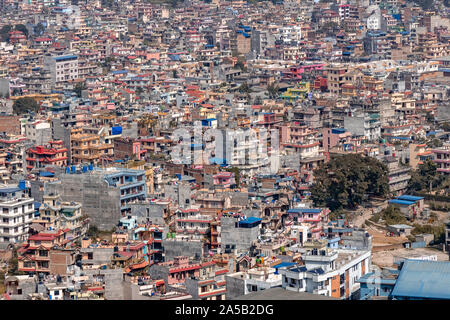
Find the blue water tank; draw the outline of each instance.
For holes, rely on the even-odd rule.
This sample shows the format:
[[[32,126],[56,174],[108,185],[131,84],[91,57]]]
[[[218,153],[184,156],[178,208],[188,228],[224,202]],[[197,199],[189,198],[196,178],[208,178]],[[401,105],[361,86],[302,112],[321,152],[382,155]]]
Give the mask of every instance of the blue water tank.
[[[93,166],[92,163],[88,165],[90,166],[88,167],[90,172],[91,171],[93,170]]]
[[[112,127],[112,135],[117,135],[122,133],[122,127],[120,126],[116,126],[118,127]]]
[[[65,173],[68,174],[70,173],[70,171],[69,167],[66,167],[65,169]]]
[[[71,166],[71,173],[76,173],[76,167],[75,166]]]
[[[83,166],[82,171],[84,173],[88,171],[87,168],[87,166]]]
[[[25,180],[20,180],[19,183],[18,188],[19,186],[20,190],[26,190],[26,187]]]

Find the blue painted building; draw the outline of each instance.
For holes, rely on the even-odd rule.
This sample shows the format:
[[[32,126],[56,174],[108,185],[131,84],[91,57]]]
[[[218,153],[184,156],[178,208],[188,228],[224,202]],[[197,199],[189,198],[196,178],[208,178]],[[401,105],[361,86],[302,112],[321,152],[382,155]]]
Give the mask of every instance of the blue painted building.
[[[386,272],[373,272],[366,274],[357,280],[360,284],[360,300],[370,300],[374,297],[384,297],[389,298],[394,288],[398,274],[398,270],[386,270]]]
[[[131,210],[127,204],[136,200],[144,200],[146,195],[145,172],[146,171],[142,170],[120,169],[116,168],[115,172],[111,173],[106,173],[104,176],[105,181],[110,185],[120,189],[120,203],[121,213],[124,214]]]

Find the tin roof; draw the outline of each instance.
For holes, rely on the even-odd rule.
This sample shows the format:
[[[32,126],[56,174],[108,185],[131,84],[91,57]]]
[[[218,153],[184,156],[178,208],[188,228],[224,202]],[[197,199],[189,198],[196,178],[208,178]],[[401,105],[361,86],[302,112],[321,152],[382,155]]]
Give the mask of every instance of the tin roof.
[[[392,297],[411,297],[420,298],[443,299],[450,299],[450,292],[449,288],[450,280],[450,262],[444,261],[433,261],[411,260],[406,260],[401,270],[395,286],[392,292]]]

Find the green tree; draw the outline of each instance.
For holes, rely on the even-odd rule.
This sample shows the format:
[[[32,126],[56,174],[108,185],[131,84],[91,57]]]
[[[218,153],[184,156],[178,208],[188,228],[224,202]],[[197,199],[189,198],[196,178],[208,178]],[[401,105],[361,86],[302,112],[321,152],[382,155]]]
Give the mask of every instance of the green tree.
[[[386,225],[399,224],[406,223],[406,219],[404,215],[402,214],[398,208],[392,206],[388,206],[387,208],[382,211],[382,218],[386,221]]]
[[[415,1],[423,10],[427,10],[433,7],[433,0],[415,0]]]
[[[35,34],[40,36],[45,30],[45,29],[44,25],[40,22],[34,27],[34,30]]]
[[[12,26],[10,25],[5,25],[0,29],[0,33],[1,41],[4,42],[9,42],[9,33],[12,29]]]
[[[15,26],[15,30],[20,31],[27,37],[28,37],[28,30],[25,25],[21,24],[19,24]]]
[[[314,180],[315,182],[311,188],[311,198],[317,206],[328,206],[332,211],[344,208],[352,209],[363,202],[365,196],[371,194],[377,196],[386,196],[389,191],[387,173],[388,171],[386,165],[371,157],[367,157],[356,154],[349,154],[330,159],[329,162],[322,164],[314,171]]]
[[[429,148],[433,148],[440,147],[444,144],[443,143],[440,139],[436,138],[434,138],[432,139],[428,141],[427,140],[427,145]]]
[[[244,82],[239,88],[239,90],[238,88],[239,92],[244,93],[248,93],[252,92],[250,88],[247,83],[248,82]]]
[[[235,176],[235,178],[236,186],[240,187],[240,172],[238,167],[233,167],[231,168],[227,168],[226,171],[231,172],[233,172]]]
[[[433,187],[438,187],[442,182],[442,177],[438,175],[437,170],[437,166],[432,160],[428,159],[423,163],[419,165],[417,170],[412,171],[410,180],[408,184],[408,191],[418,191],[427,190],[431,191]]]
[[[97,238],[99,234],[99,228],[98,230],[97,226],[93,225],[89,225],[89,228],[86,234],[89,237],[93,238]]]
[[[272,83],[267,86],[267,91],[270,99],[274,99],[278,97],[279,93],[279,87],[273,83]]]
[[[441,124],[441,128],[445,131],[448,132],[446,131],[450,131],[450,122],[445,122]]]
[[[16,99],[13,105],[13,112],[18,115],[20,115],[29,111],[37,112],[40,108],[40,105],[33,98],[27,97]]]
[[[262,104],[262,100],[260,96],[257,96],[254,100],[254,105],[260,105]]]
[[[82,91],[87,89],[85,82],[80,82],[76,84],[73,91],[78,95],[76,96],[80,98],[82,95]]]

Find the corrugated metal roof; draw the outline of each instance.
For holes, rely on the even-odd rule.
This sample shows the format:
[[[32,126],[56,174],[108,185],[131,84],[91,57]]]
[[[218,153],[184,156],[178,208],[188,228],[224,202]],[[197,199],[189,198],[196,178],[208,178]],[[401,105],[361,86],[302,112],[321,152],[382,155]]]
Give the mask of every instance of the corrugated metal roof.
[[[432,261],[410,260],[406,260],[401,270],[395,286],[392,293],[392,297],[408,297],[423,298],[446,299],[450,299],[450,262],[442,261]]]
[[[395,199],[394,199],[393,200],[389,200],[388,203],[400,204],[407,205],[411,205],[416,203],[412,201],[401,200]]]
[[[416,201],[424,199],[424,197],[413,196],[411,195],[403,195],[397,198],[397,199],[401,200],[412,201]]]

